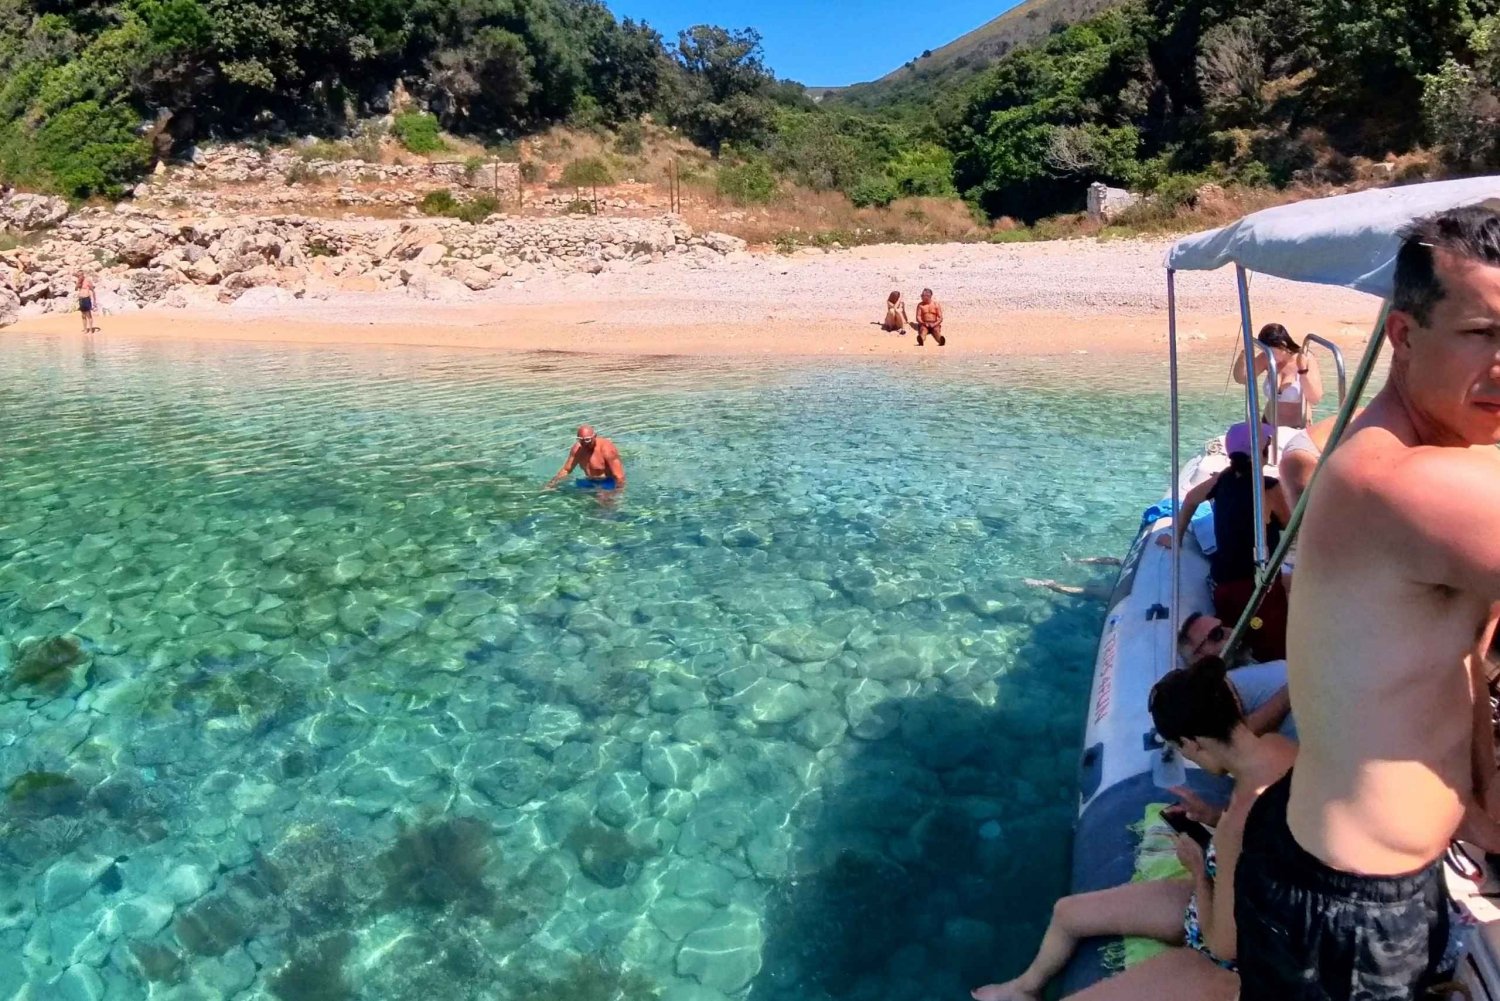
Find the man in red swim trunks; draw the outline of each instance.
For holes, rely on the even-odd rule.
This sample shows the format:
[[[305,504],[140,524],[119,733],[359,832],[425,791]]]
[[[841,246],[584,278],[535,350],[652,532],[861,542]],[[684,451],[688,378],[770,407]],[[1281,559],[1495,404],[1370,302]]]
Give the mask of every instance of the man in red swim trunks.
[[[914,324],[917,332],[917,345],[922,347],[926,336],[932,336],[941,347],[947,343],[942,333],[943,317],[943,307],[935,300],[932,288],[922,289],[921,300],[916,309],[916,320]]]

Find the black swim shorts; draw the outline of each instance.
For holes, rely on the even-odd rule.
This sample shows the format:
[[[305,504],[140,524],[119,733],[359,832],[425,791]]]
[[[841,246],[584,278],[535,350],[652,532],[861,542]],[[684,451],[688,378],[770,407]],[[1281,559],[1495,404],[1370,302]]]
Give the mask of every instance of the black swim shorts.
[[[1448,935],[1448,907],[1441,859],[1415,873],[1396,877],[1367,877],[1334,870],[1303,849],[1292,836],[1286,820],[1291,774],[1263,792],[1250,812],[1235,876],[1235,912],[1242,1001],[1412,1001],[1442,979],[1440,969]]]

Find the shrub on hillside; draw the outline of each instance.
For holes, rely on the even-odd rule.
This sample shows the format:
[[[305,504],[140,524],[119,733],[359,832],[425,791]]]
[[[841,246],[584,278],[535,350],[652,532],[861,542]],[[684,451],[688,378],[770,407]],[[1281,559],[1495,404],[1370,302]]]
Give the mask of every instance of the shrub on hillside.
[[[442,189],[430,192],[419,201],[419,208],[424,214],[438,216],[453,216],[459,208],[459,202],[448,189]]]
[[[609,164],[599,157],[583,157],[572,160],[565,165],[560,180],[561,185],[577,188],[594,187],[611,184],[614,179]]]
[[[406,149],[416,154],[428,154],[447,149],[446,143],[441,138],[438,121],[433,115],[417,112],[408,112],[396,115],[392,128],[393,132]]]
[[[615,143],[616,150],[624,155],[633,156],[640,154],[644,147],[645,130],[639,121],[629,121],[622,124],[619,128]]]
[[[887,175],[877,174],[866,176],[851,186],[847,194],[856,207],[884,207],[890,205],[900,194],[896,181]]]
[[[481,195],[466,201],[460,201],[447,188],[427,193],[419,203],[419,208],[424,214],[459,219],[463,221],[476,224],[482,222],[492,214],[499,210],[499,201],[491,195]]]
[[[117,197],[149,167],[151,156],[149,144],[135,133],[138,119],[130,109],[119,105],[100,106],[96,101],[86,101],[66,107],[35,129],[18,120],[0,128],[0,175],[20,185],[79,198],[95,196]]]
[[[720,196],[734,203],[743,205],[768,203],[776,194],[777,182],[769,164],[764,159],[751,159],[738,164],[726,166],[719,171],[717,181],[717,191]]]

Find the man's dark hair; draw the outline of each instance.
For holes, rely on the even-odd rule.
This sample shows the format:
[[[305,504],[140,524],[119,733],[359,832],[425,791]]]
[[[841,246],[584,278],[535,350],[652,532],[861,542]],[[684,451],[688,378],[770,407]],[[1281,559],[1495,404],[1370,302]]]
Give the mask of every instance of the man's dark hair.
[[[1436,272],[1435,251],[1441,249],[1460,258],[1500,267],[1500,201],[1491,200],[1478,205],[1452,209],[1415,221],[1402,232],[1403,242],[1397,256],[1392,307],[1409,314],[1424,326],[1430,322],[1432,310],[1446,293]]]
[[[1157,733],[1164,740],[1179,742],[1186,739],[1214,739],[1227,742],[1233,730],[1244,722],[1239,703],[1227,679],[1227,667],[1219,657],[1205,657],[1186,667],[1170,671],[1151,690],[1148,705]]]
[[[1203,617],[1205,613],[1195,611],[1186,617],[1181,624],[1177,638],[1177,642],[1179,646],[1187,644],[1190,639],[1190,630],[1191,626]]]

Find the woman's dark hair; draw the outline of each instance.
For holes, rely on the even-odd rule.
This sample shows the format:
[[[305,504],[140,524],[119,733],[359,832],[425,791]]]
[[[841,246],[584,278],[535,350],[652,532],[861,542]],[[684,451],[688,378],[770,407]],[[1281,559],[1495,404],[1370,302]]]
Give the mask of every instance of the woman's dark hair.
[[[1279,348],[1295,353],[1300,353],[1301,347],[1291,336],[1286,327],[1278,323],[1272,323],[1264,325],[1256,339],[1265,346]]]
[[[1177,742],[1187,739],[1212,739],[1227,742],[1233,730],[1244,722],[1239,703],[1227,679],[1227,666],[1219,657],[1204,657],[1188,667],[1169,671],[1151,690],[1148,705],[1157,733],[1162,739]]]
[[[892,291],[888,297],[888,304],[895,305],[900,299],[902,294],[898,291]]]

